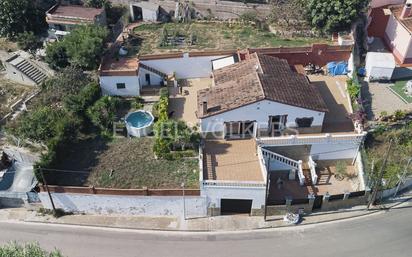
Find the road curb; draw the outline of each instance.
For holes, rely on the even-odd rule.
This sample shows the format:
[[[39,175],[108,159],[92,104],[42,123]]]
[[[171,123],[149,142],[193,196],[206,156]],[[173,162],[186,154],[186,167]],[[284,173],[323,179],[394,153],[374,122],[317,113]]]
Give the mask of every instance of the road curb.
[[[248,229],[230,230],[194,230],[174,229],[142,228],[121,227],[117,226],[96,225],[88,224],[64,223],[49,222],[45,221],[40,221],[22,220],[21,223],[43,224],[47,224],[61,226],[73,226],[98,229],[105,229],[124,230],[138,232],[156,232],[160,233],[164,232],[173,233],[200,233],[198,234],[207,233],[243,233],[257,231],[266,231],[279,229],[284,228],[298,228],[304,226],[308,226],[312,225],[329,223],[353,219],[359,218],[385,211],[392,209],[408,201],[412,200],[412,197],[408,198],[402,199],[389,207],[380,208],[371,210],[362,210],[365,212],[360,214],[352,216],[332,219],[328,220],[296,224],[288,224],[277,226],[270,226],[255,228]],[[335,212],[335,214],[342,213],[344,212]]]

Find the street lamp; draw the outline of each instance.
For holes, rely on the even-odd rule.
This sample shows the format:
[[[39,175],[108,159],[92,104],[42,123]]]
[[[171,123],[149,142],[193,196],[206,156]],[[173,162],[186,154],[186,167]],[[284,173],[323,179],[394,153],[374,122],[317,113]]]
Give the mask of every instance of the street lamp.
[[[182,193],[183,209],[183,215],[185,221],[186,219],[186,211],[185,196],[185,184],[183,181],[181,184],[182,189]]]

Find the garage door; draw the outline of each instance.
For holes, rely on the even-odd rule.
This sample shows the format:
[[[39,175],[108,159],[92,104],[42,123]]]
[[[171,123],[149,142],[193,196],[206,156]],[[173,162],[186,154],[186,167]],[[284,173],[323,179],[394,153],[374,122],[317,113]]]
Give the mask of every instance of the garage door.
[[[252,200],[240,199],[221,199],[221,213],[222,215],[241,214],[251,214]]]

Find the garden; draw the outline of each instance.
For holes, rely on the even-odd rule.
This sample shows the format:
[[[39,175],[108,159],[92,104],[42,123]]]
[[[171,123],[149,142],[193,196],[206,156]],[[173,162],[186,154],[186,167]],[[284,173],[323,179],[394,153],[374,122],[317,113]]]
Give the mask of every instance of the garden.
[[[239,48],[256,47],[304,46],[314,43],[326,43],[327,39],[323,38],[299,37],[287,38],[273,33],[266,29],[256,27],[253,23],[243,22],[231,22],[198,21],[189,23],[169,23],[143,24],[135,28],[133,32],[134,36],[139,38],[139,54],[151,54],[181,50],[231,50]]]

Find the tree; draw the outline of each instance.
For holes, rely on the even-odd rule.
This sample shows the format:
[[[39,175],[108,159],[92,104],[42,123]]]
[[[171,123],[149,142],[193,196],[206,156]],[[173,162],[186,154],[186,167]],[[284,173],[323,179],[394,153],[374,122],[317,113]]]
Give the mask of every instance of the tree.
[[[32,54],[34,55],[37,49],[41,48],[42,47],[42,43],[36,35],[34,35],[34,33],[30,31],[30,32],[24,31],[26,32],[20,33],[17,37],[17,44],[20,49],[27,51]]]
[[[100,62],[100,60],[104,52],[104,48],[106,40],[108,33],[107,29],[101,26],[95,25],[84,25],[86,26],[81,26],[74,30],[68,35],[63,39],[63,45],[66,50],[67,55],[71,64],[77,65],[82,68],[87,69],[95,69]]]
[[[331,33],[335,32],[346,31],[350,29],[351,24],[359,18],[365,10],[368,5],[369,1],[367,0],[307,0],[307,7],[308,17],[310,24],[322,32]]]
[[[68,58],[67,52],[63,42],[59,41],[51,44],[48,44],[46,48],[46,54],[45,61],[49,64],[51,68],[56,70],[61,69],[66,67],[70,64]]]
[[[84,0],[85,6],[90,7],[99,8],[103,8],[107,9],[111,7],[111,2],[107,0],[86,0],[85,2]]]
[[[119,104],[119,99],[115,97],[108,96],[104,96],[97,101],[92,106],[87,109],[87,114],[89,118],[94,125],[99,128],[105,133],[113,123],[115,116],[116,112],[116,108]]]
[[[0,256],[3,257],[22,257],[26,256],[35,257],[63,257],[63,255],[58,250],[54,250],[50,252],[48,252],[42,249],[38,244],[34,243],[28,243],[24,245],[20,245],[15,242],[5,245],[1,246],[0,249]]]
[[[37,7],[35,3],[37,1],[27,0],[0,0],[0,36],[7,37],[13,39],[17,38],[17,35],[26,31],[28,32],[32,32],[37,35],[45,31],[47,27],[45,20],[45,16],[44,12]]]

